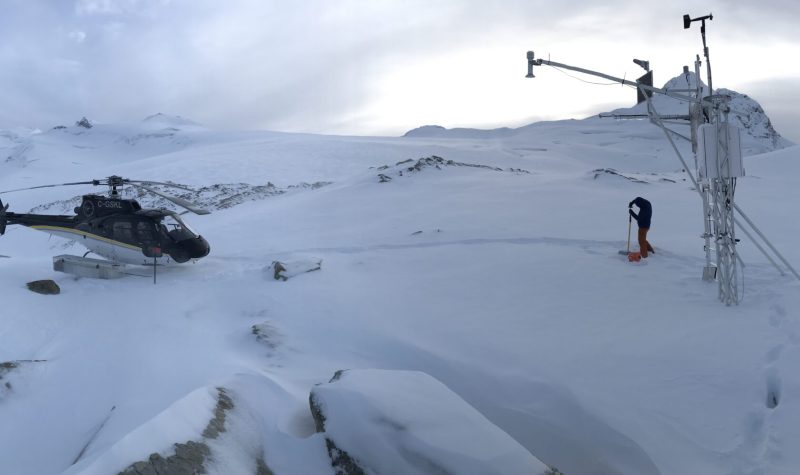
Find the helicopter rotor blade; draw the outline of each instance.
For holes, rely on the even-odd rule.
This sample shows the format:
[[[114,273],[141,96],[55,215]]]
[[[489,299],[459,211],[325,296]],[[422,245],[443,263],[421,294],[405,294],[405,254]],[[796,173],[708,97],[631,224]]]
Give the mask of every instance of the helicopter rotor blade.
[[[146,180],[133,180],[125,179],[125,183],[128,183],[132,185],[136,184],[149,185],[160,185],[175,188],[181,189],[187,191],[196,191],[191,188],[185,186],[172,183],[159,182]]]
[[[99,184],[97,180],[92,181],[78,182],[64,183],[58,184],[44,185],[22,188],[7,190],[0,191],[0,194],[20,191],[52,187],[80,185],[90,184],[95,185]]]
[[[140,183],[136,183],[130,182],[131,186],[141,188],[151,193],[155,194],[164,198],[196,214],[201,215],[210,214],[210,211],[206,210],[187,200],[164,193]],[[146,182],[152,184],[153,182]]]

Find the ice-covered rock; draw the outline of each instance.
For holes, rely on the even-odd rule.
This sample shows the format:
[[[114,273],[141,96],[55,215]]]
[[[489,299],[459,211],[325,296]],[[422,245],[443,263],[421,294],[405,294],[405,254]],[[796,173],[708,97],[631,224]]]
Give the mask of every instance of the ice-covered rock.
[[[726,95],[730,97],[730,105],[729,121],[741,129],[742,145],[745,155],[752,155],[780,149],[792,145],[790,141],[782,137],[774,128],[768,116],[759,103],[749,96],[730,89],[718,88],[713,93],[720,95]],[[657,112],[662,115],[689,115],[689,102],[660,94],[655,94],[651,100]],[[695,90],[698,79],[692,71],[682,73],[666,82],[662,88],[683,95],[687,95],[687,90]],[[613,114],[647,114],[646,103],[641,103],[633,107],[614,110]],[[700,79],[701,94],[707,94],[707,86]]]

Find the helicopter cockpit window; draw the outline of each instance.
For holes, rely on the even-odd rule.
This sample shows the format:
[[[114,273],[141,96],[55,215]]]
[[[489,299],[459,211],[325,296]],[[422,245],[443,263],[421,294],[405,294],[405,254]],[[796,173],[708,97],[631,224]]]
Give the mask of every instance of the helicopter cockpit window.
[[[139,221],[136,226],[136,233],[140,242],[147,243],[156,241],[156,231],[155,227],[153,223],[148,221]]]
[[[133,229],[131,223],[123,221],[113,223],[112,230],[114,238],[119,241],[126,242],[131,242],[134,240],[133,233]]]
[[[199,237],[198,235],[191,230],[176,214],[165,215],[162,221],[162,225],[166,228],[168,234],[175,242],[187,239]]]

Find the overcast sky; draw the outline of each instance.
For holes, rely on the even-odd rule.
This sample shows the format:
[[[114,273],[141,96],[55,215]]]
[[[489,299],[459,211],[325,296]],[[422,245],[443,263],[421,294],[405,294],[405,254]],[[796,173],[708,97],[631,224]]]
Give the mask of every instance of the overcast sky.
[[[643,72],[631,59],[649,59],[657,87],[676,75],[702,51],[699,23],[684,31],[681,16],[715,14],[707,26],[714,85],[743,92],[761,102],[780,134],[800,143],[800,61],[800,3],[796,0],[727,1],[569,0],[93,0],[0,0],[0,128],[23,126],[44,128],[72,123],[84,115],[97,122],[133,122],[157,112],[180,115],[213,128],[258,129],[364,135],[399,135],[419,125],[436,124],[448,127],[513,127],[544,119],[579,118],[635,103],[635,91],[619,85],[589,85],[551,68],[536,68],[536,79],[526,79],[526,51],[533,49],[538,56],[635,80]]]

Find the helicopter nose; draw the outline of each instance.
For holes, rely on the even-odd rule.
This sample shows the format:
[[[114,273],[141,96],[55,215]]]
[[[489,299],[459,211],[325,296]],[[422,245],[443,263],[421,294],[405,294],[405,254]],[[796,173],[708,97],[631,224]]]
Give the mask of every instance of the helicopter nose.
[[[181,245],[191,258],[201,258],[207,256],[210,252],[210,244],[201,236],[192,239],[188,239],[180,243]]]
[[[168,253],[175,262],[182,263],[189,261],[191,259],[196,259],[204,257],[210,253],[210,246],[206,240],[200,236],[193,238],[185,239],[176,243],[170,249]]]

